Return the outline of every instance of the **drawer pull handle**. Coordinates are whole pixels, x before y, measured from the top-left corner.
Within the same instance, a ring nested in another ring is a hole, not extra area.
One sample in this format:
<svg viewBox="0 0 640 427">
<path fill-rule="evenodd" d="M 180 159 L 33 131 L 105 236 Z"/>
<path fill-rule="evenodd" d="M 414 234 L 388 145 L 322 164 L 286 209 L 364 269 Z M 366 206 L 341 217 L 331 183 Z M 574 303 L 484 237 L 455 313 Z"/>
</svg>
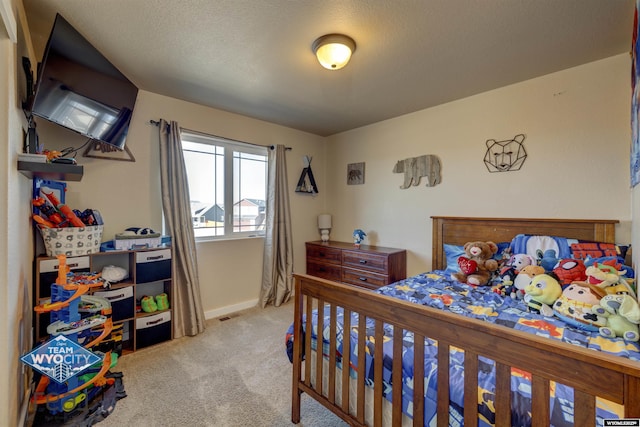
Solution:
<svg viewBox="0 0 640 427">
<path fill-rule="evenodd" d="M 367 260 L 359 260 L 359 263 L 362 264 L 366 264 L 367 262 Z"/>
<path fill-rule="evenodd" d="M 365 282 L 367 281 L 367 278 L 365 277 L 359 277 L 359 280 Z"/>
</svg>

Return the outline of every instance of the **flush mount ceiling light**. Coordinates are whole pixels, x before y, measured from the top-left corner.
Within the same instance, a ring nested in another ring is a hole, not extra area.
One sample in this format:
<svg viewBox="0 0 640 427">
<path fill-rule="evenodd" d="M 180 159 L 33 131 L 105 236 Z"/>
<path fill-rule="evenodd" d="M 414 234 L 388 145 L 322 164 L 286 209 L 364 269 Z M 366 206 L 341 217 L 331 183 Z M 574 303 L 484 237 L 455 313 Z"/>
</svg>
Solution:
<svg viewBox="0 0 640 427">
<path fill-rule="evenodd" d="M 346 35 L 338 34 L 329 34 L 320 37 L 313 42 L 312 49 L 321 65 L 325 68 L 331 70 L 337 70 L 343 68 L 349 62 L 350 58 L 356 47 L 355 41 Z"/>
</svg>

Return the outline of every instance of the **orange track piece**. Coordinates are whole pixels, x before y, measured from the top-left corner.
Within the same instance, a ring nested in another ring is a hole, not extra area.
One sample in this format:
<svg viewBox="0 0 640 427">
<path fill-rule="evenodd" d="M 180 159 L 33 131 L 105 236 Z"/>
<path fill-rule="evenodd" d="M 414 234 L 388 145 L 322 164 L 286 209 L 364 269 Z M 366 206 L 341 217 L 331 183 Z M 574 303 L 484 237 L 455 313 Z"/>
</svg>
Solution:
<svg viewBox="0 0 640 427">
<path fill-rule="evenodd" d="M 36 394 L 31 400 L 38 405 L 53 402 L 70 396 L 92 385 L 99 386 L 103 386 L 108 383 L 112 384 L 116 380 L 112 379 L 108 379 L 104 378 L 111 365 L 111 352 L 105 353 L 105 355 L 101 369 L 92 379 L 77 387 L 65 393 L 58 395 L 45 395 L 38 398 Z M 43 376 L 35 392 L 41 391 L 41 389 L 45 389 L 49 382 L 49 379 Z M 43 380 L 44 378 L 46 380 L 46 384 L 42 388 Z"/>
</svg>

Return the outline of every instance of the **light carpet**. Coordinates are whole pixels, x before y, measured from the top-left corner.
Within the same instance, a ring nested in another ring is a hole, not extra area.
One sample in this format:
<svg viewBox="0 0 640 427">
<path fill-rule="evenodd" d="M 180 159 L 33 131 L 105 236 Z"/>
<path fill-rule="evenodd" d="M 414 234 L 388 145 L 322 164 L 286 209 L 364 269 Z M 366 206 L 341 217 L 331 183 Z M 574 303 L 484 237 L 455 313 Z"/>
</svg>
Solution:
<svg viewBox="0 0 640 427">
<path fill-rule="evenodd" d="M 289 302 L 280 307 L 254 308 L 234 314 L 226 321 L 208 320 L 205 332 L 195 337 L 184 337 L 132 353 L 121 358 L 113 370 L 122 372 L 127 397 L 117 402 L 114 412 L 99 425 L 104 426 L 219 426 L 223 427 L 250 426 L 291 426 L 291 400 L 292 366 L 285 352 L 285 334 L 293 318 L 293 304 Z M 311 398 L 303 394 L 300 427 L 316 427 L 347 426 L 344 422 Z"/>
</svg>

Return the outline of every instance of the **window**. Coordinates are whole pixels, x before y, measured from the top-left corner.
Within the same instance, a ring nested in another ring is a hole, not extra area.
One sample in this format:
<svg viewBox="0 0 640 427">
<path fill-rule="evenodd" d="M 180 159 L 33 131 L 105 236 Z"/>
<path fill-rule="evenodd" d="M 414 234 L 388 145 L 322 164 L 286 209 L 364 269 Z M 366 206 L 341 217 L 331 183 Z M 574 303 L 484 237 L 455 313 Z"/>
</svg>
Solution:
<svg viewBox="0 0 640 427">
<path fill-rule="evenodd" d="M 194 233 L 196 238 L 238 237 L 264 234 L 266 211 L 267 160 L 267 148 L 245 143 L 233 141 L 218 137 L 194 133 L 182 130 L 183 152 L 186 166 Z"/>
</svg>

